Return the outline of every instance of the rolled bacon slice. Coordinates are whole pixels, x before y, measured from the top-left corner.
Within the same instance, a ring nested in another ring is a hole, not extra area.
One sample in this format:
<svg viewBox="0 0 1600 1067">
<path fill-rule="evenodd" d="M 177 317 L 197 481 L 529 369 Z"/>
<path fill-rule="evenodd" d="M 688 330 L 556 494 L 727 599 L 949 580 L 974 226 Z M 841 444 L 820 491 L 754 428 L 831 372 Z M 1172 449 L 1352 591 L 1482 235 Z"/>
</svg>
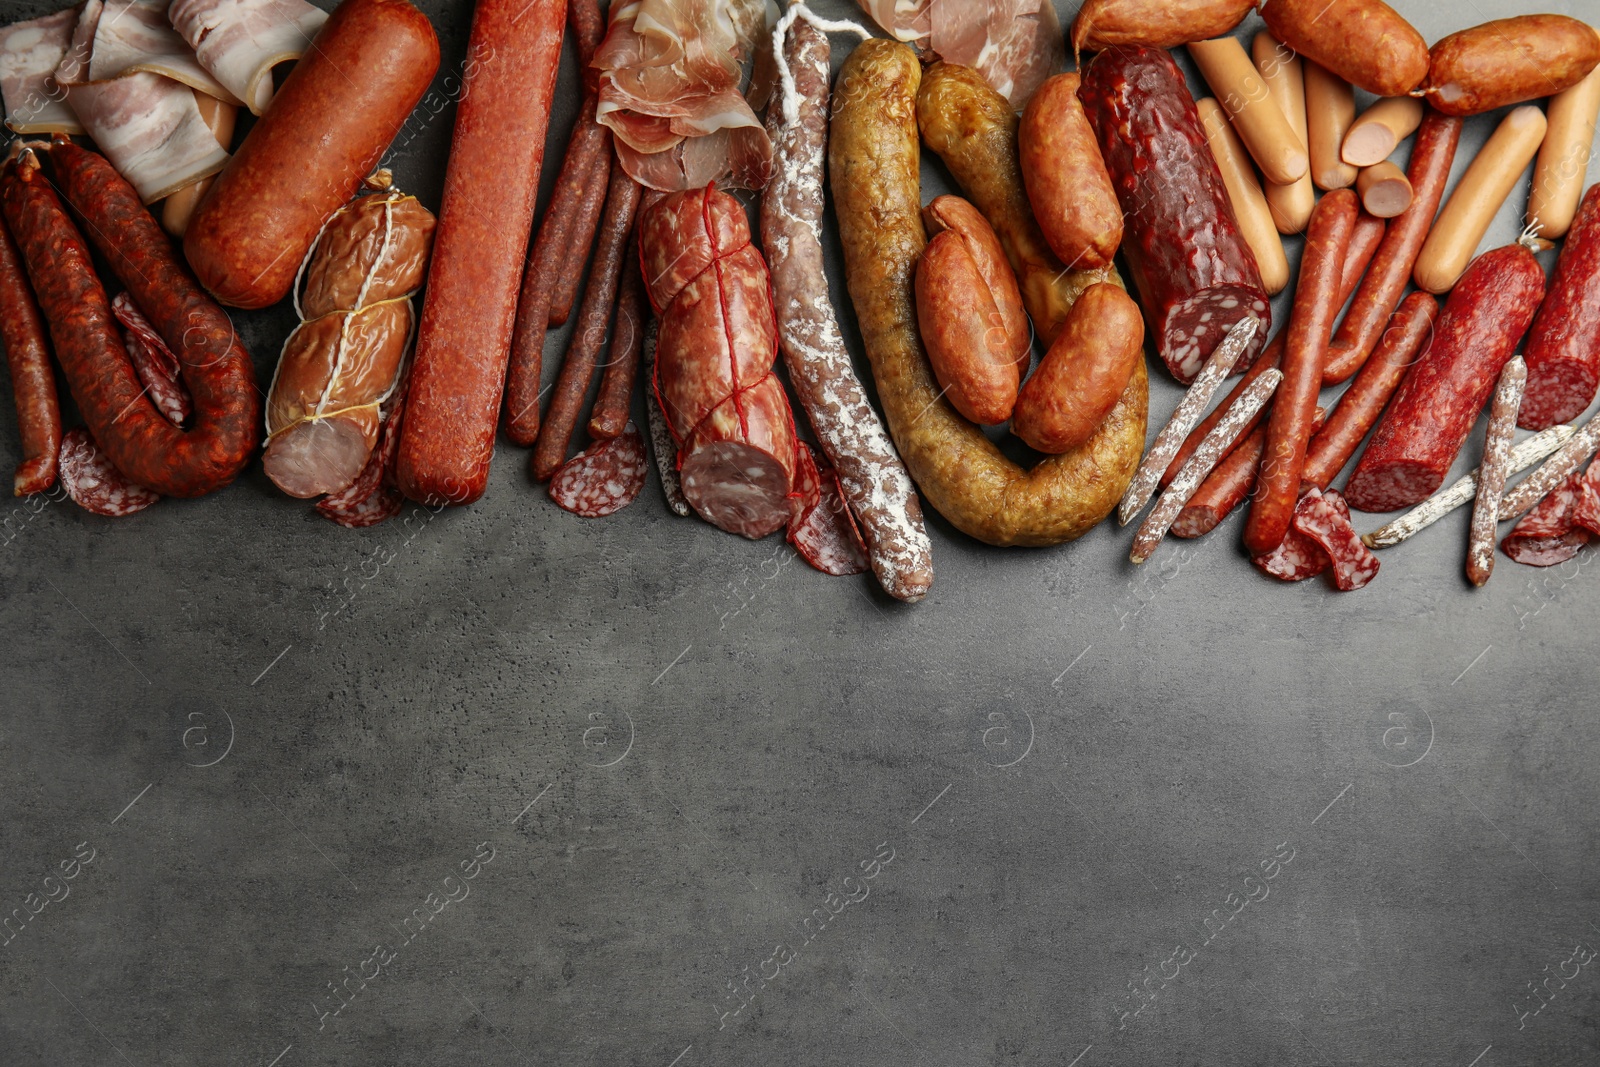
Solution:
<svg viewBox="0 0 1600 1067">
<path fill-rule="evenodd" d="M 859 0 L 860 5 L 877 24 L 897 39 L 912 44 L 949 63 L 973 67 L 1019 110 L 1043 82 L 1060 70 L 1065 62 L 1064 36 L 1053 3 L 1047 0 Z"/>
<path fill-rule="evenodd" d="M 304 0 L 173 0 L 167 14 L 173 28 L 193 50 L 199 64 L 255 114 L 263 114 L 273 94 L 272 69 L 277 64 L 299 59 L 329 16 Z"/>
<path fill-rule="evenodd" d="M 4 101 L 6 127 L 20 134 L 83 134 L 84 128 L 66 101 L 65 90 L 57 83 L 55 73 L 70 45 L 82 6 L 60 10 L 53 14 L 13 24 L 0 31 L 0 95 Z"/>
</svg>

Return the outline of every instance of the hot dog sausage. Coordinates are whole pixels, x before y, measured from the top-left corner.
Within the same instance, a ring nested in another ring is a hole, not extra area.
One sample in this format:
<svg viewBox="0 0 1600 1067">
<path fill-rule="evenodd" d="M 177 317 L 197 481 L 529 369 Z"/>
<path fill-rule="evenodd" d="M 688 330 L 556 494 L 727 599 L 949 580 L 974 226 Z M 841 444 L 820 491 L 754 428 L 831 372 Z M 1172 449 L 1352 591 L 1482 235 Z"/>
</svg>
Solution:
<svg viewBox="0 0 1600 1067">
<path fill-rule="evenodd" d="M 1265 30 L 1256 34 L 1252 43 L 1252 56 L 1274 102 L 1285 115 L 1291 127 L 1304 143 L 1308 135 L 1302 59 Z M 1264 192 L 1273 214 L 1274 223 L 1280 234 L 1301 233 L 1308 222 L 1316 200 L 1316 192 L 1309 172 L 1290 185 L 1266 185 Z"/>
<path fill-rule="evenodd" d="M 1261 188 L 1250 160 L 1220 105 L 1210 97 L 1197 101 L 1197 110 L 1244 237 L 1254 253 L 1266 293 L 1276 294 L 1288 284 L 1289 266 L 1270 206 Z"/>
<path fill-rule="evenodd" d="M 1526 105 L 1509 112 L 1460 179 L 1418 255 L 1413 277 L 1418 287 L 1437 294 L 1448 291 L 1462 275 L 1497 212 L 1534 158 L 1546 131 L 1546 118 L 1538 106 Z"/>
<path fill-rule="evenodd" d="M 1254 0 L 1086 0 L 1072 24 L 1071 37 L 1075 52 L 1100 50 L 1117 46 L 1142 46 L 1154 48 L 1170 48 L 1223 36 L 1237 27 L 1256 5 Z"/>
<path fill-rule="evenodd" d="M 1020 168 L 1017 136 L 1018 118 L 1008 101 L 971 68 L 942 62 L 927 68 L 917 99 L 917 122 L 927 146 L 942 159 L 954 179 L 994 229 L 1011 264 L 1035 330 L 1047 345 L 1053 341 L 1076 298 L 1090 285 L 1104 281 L 1121 286 L 1121 277 L 1113 267 L 1076 270 L 1064 266 L 1051 250 L 1035 220 Z"/>
<path fill-rule="evenodd" d="M 829 151 L 832 194 L 845 256 L 847 282 L 890 431 L 908 467 L 927 499 L 960 530 L 991 544 L 1043 546 L 1074 539 L 1100 521 L 1113 508 L 1137 465 L 1145 434 L 1147 380 L 1141 360 L 1120 400 L 1089 441 L 1069 453 L 1045 459 L 1028 472 L 1017 467 L 976 427 L 943 401 L 917 340 L 912 287 L 913 267 L 925 242 L 919 209 L 919 156 L 913 102 L 919 100 L 920 65 L 913 49 L 902 43 L 875 38 L 856 47 L 838 77 Z M 922 128 L 946 129 L 954 117 L 934 115 Z M 1004 125 L 998 137 L 989 128 L 982 136 L 1003 142 Z"/>
<path fill-rule="evenodd" d="M 1073 308 L 1064 327 L 1017 398 L 1010 430 L 1031 447 L 1046 454 L 1062 454 L 1089 441 L 1126 389 L 1136 364 L 1142 362 L 1144 327 L 1137 303 L 1120 288 L 1103 283 L 1087 288 Z"/>
<path fill-rule="evenodd" d="M 45 491 L 55 484 L 62 433 L 62 423 L 43 317 L 33 294 L 20 253 L 7 228 L 0 219 L 0 340 L 4 345 L 21 439 L 22 459 L 14 476 L 14 494 L 21 497 Z"/>
<path fill-rule="evenodd" d="M 87 246 L 38 168 L 34 152 L 26 152 L 7 169 L 3 193 L 5 217 L 23 255 L 72 395 L 91 433 L 117 469 L 133 481 L 165 496 L 196 497 L 225 485 L 240 473 L 260 438 L 261 405 L 253 367 L 228 318 L 179 261 L 169 239 L 143 205 L 137 192 L 100 156 L 63 140 L 50 147 L 50 170 L 69 203 L 85 221 L 93 243 L 179 361 L 181 376 L 194 401 L 194 422 L 188 431 L 179 430 L 147 399 L 118 334 L 110 303 L 91 263 Z"/>
<path fill-rule="evenodd" d="M 1449 115 L 1474 115 L 1524 101 L 1554 95 L 1582 81 L 1600 62 L 1600 35 L 1589 25 L 1569 17 L 1555 14 L 1532 14 L 1490 21 L 1449 35 L 1436 43 L 1431 50 L 1428 77 L 1418 90 L 1437 109 Z"/>
<path fill-rule="evenodd" d="M 1374 217 L 1388 219 L 1402 214 L 1410 205 L 1414 197 L 1414 191 L 1404 171 L 1391 162 L 1385 160 L 1371 166 L 1362 168 L 1357 179 L 1356 186 L 1364 209 Z"/>
<path fill-rule="evenodd" d="M 1529 224 L 1538 226 L 1538 237 L 1557 238 L 1567 234 L 1577 210 L 1594 141 L 1596 123 L 1600 116 L 1600 66 L 1579 83 L 1551 98 L 1547 105 L 1547 131 L 1537 159 L 1527 213 Z"/>
<path fill-rule="evenodd" d="M 1529 326 L 1546 290 L 1543 271 L 1531 252 L 1518 244 L 1486 252 L 1472 263 L 1450 295 L 1436 322 L 1432 346 L 1407 376 L 1382 419 L 1347 484 L 1345 495 L 1353 507 L 1366 511 L 1386 511 L 1418 503 L 1439 488 L 1478 417 L 1501 370 Z"/>
<path fill-rule="evenodd" d="M 1286 113 L 1274 104 L 1260 74 L 1234 37 L 1190 43 L 1187 50 L 1218 100 L 1222 103 L 1234 128 L 1269 182 L 1289 185 L 1306 174 L 1310 165 L 1305 142 L 1290 125 Z"/>
<path fill-rule="evenodd" d="M 1417 130 L 1423 118 L 1424 106 L 1420 100 L 1408 96 L 1380 99 L 1356 118 L 1345 135 L 1340 151 L 1344 163 L 1360 167 L 1370 166 L 1386 160 L 1399 144 Z"/>
<path fill-rule="evenodd" d="M 477 0 L 468 54 L 485 57 L 467 76 L 457 114 L 419 330 L 396 469 L 397 488 L 418 502 L 466 504 L 481 496 L 486 482 L 506 372 L 520 279 L 529 237 L 562 39 L 566 0 L 547 0 L 530 6 L 521 0 Z"/>
<path fill-rule="evenodd" d="M 1408 177 L 1413 189 L 1413 203 L 1389 225 L 1371 265 L 1331 344 L 1323 379 L 1325 385 L 1344 381 L 1366 361 L 1402 295 L 1442 200 L 1464 121 L 1429 110 L 1417 132 L 1408 167 Z"/>
<path fill-rule="evenodd" d="M 1086 69 L 1080 94 L 1126 216 L 1124 250 L 1158 352 L 1179 382 L 1191 382 L 1216 344 L 1241 320 L 1252 315 L 1263 323 L 1242 358 L 1248 359 L 1263 346 L 1272 316 L 1253 252 L 1243 238 L 1187 85 L 1169 54 L 1155 49 L 1118 48 L 1100 52 Z"/>
<path fill-rule="evenodd" d="M 1020 169 L 1038 226 L 1057 257 L 1070 268 L 1089 269 L 1108 266 L 1121 242 L 1123 227 L 1121 211 L 1104 162 L 1077 97 L 1079 78 L 1075 73 L 1064 73 L 1049 79 L 1037 90 L 1022 113 L 1017 135 Z"/>
<path fill-rule="evenodd" d="M 1271 32 L 1288 46 L 1356 86 L 1382 97 L 1406 95 L 1428 75 L 1430 59 L 1426 42 L 1413 26 L 1382 0 L 1267 0 L 1260 13 Z"/>
<path fill-rule="evenodd" d="M 1358 169 L 1342 160 L 1342 144 L 1355 116 L 1354 96 L 1350 84 L 1317 63 L 1308 61 L 1304 68 L 1305 93 L 1312 180 L 1318 187 L 1327 190 L 1345 188 L 1356 182 Z"/>
<path fill-rule="evenodd" d="M 1284 380 L 1276 395 L 1267 426 L 1266 445 L 1257 492 L 1244 533 L 1244 543 L 1252 555 L 1264 555 L 1282 544 L 1294 515 L 1326 353 L 1332 333 L 1344 260 L 1359 211 L 1356 194 L 1349 190 L 1336 190 L 1325 195 L 1316 208 L 1308 229 L 1283 362 Z"/>
<path fill-rule="evenodd" d="M 439 63 L 439 43 L 428 18 L 405 0 L 346 0 L 338 6 L 224 169 L 195 213 L 184 236 L 184 252 L 201 283 L 226 305 L 260 309 L 287 295 L 306 252 L 326 219 L 352 196 L 426 92 Z"/>
<path fill-rule="evenodd" d="M 1559 257 L 1549 291 L 1531 327 L 1526 345 L 1527 383 L 1519 415 L 1519 425 L 1529 429 L 1540 429 L 1573 419 L 1590 406 L 1600 385 L 1600 184 L 1587 192 Z"/>
</svg>

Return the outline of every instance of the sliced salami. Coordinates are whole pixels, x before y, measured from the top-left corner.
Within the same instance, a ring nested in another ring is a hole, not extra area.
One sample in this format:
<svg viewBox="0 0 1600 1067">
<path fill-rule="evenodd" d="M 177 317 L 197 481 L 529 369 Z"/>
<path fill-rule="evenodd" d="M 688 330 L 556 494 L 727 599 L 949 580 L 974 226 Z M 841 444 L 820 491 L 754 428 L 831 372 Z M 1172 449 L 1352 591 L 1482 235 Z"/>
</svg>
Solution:
<svg viewBox="0 0 1600 1067">
<path fill-rule="evenodd" d="M 1539 501 L 1537 505 L 1520 520 L 1501 542 L 1501 550 L 1515 562 L 1538 567 L 1554 566 L 1572 559 L 1591 539 L 1591 531 L 1575 524 L 1573 513 L 1586 476 L 1575 472 Z"/>
<path fill-rule="evenodd" d="M 376 525 L 399 514 L 404 506 L 404 498 L 395 486 L 394 471 L 404 414 L 407 379 L 404 375 L 385 407 L 379 441 L 360 472 L 351 484 L 338 492 L 324 497 L 316 506 L 320 514 L 345 528 L 363 528 Z"/>
<path fill-rule="evenodd" d="M 79 426 L 63 434 L 58 460 L 60 481 L 70 498 L 91 513 L 108 517 L 122 517 L 136 513 L 161 499 L 158 494 L 129 480 L 118 471 L 84 428 Z"/>
<path fill-rule="evenodd" d="M 1284 539 L 1277 548 L 1266 554 L 1252 557 L 1253 564 L 1264 573 L 1284 581 L 1298 582 L 1314 577 L 1329 569 L 1331 561 L 1327 553 L 1320 544 L 1291 525 Z"/>
<path fill-rule="evenodd" d="M 178 361 L 159 334 L 132 302 L 125 290 L 112 301 L 113 312 L 123 327 L 123 334 L 128 354 L 138 377 L 157 408 L 170 422 L 181 428 L 192 412 L 191 398 L 180 377 Z"/>
<path fill-rule="evenodd" d="M 813 447 L 803 442 L 796 452 L 795 472 L 789 498 L 791 510 L 790 531 L 817 505 L 821 498 L 821 478 Z"/>
<path fill-rule="evenodd" d="M 1293 520 L 1294 528 L 1317 543 L 1329 557 L 1336 587 L 1343 592 L 1364 588 L 1377 574 L 1380 567 L 1379 561 L 1352 528 L 1349 508 L 1337 491 L 1312 489 L 1303 496 L 1296 507 Z"/>
<path fill-rule="evenodd" d="M 649 463 L 643 437 L 630 421 L 620 436 L 598 442 L 569 460 L 558 469 L 549 482 L 548 492 L 552 500 L 565 510 L 582 517 L 595 518 L 609 515 L 631 504 L 643 488 Z"/>
<path fill-rule="evenodd" d="M 815 569 L 831 576 L 845 576 L 863 573 L 868 567 L 868 557 L 863 537 L 847 503 L 837 471 L 825 464 L 819 467 L 811 457 L 809 447 L 799 449 L 796 477 L 797 487 L 802 477 L 802 471 L 808 467 L 816 485 L 815 500 L 791 521 L 787 535 L 799 554 Z"/>
</svg>

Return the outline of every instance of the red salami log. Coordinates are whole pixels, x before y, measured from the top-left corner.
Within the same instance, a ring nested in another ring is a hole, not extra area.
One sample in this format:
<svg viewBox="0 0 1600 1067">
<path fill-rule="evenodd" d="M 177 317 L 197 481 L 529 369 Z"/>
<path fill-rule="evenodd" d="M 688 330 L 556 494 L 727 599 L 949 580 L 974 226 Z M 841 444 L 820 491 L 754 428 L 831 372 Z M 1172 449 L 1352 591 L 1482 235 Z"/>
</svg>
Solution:
<svg viewBox="0 0 1600 1067">
<path fill-rule="evenodd" d="M 676 441 L 684 497 L 705 520 L 731 533 L 757 539 L 785 526 L 791 515 L 789 500 L 797 463 L 793 416 L 773 368 L 777 353 L 777 331 L 767 266 L 752 242 L 744 207 L 731 196 L 712 187 L 663 196 L 639 216 L 641 264 L 651 302 L 660 320 L 653 385 Z"/>
<path fill-rule="evenodd" d="M 1254 314 L 1263 324 L 1239 365 L 1262 349 L 1271 327 L 1271 312 L 1254 255 L 1243 237 L 1192 97 L 1176 64 L 1166 51 L 1147 48 L 1112 48 L 1098 54 L 1085 71 L 1079 95 L 1100 147 L 1125 217 L 1123 248 L 1158 352 L 1179 382 L 1191 382 L 1214 347 L 1241 318 Z"/>
<path fill-rule="evenodd" d="M 1591 405 L 1600 382 L 1600 183 L 1588 189 L 1566 238 L 1549 291 L 1531 327 L 1525 351 L 1529 377 L 1517 424 L 1526 429 L 1542 429 L 1575 418 Z"/>
<path fill-rule="evenodd" d="M 415 353 L 396 475 L 400 490 L 411 498 L 430 505 L 471 503 L 481 496 L 486 483 L 506 374 L 520 280 L 529 238 L 562 39 L 566 0 L 477 0 L 468 54 L 487 57 L 468 73 L 458 108 Z"/>
<path fill-rule="evenodd" d="M 3 341 L 18 421 L 23 459 L 14 473 L 14 495 L 25 496 L 47 490 L 55 484 L 62 433 L 62 424 L 44 322 L 27 277 L 21 256 L 7 228 L 0 222 L 0 341 Z"/>
<path fill-rule="evenodd" d="M 89 250 L 30 151 L 8 165 L 2 185 L 5 218 L 21 249 L 68 385 L 93 438 L 123 476 L 163 496 L 199 496 L 231 482 L 244 467 L 261 436 L 261 400 L 252 365 L 226 314 L 202 289 L 178 258 L 168 236 L 145 208 L 133 187 L 101 156 L 62 140 L 48 150 L 55 183 L 85 222 L 93 242 L 180 363 L 181 376 L 193 399 L 196 418 L 188 432 L 177 428 L 151 403 L 128 357 L 105 290 L 94 271 Z"/>
<path fill-rule="evenodd" d="M 1531 250 L 1512 244 L 1483 254 L 1467 268 L 1437 319 L 1432 347 L 1406 377 L 1347 484 L 1345 495 L 1352 507 L 1365 511 L 1388 511 L 1417 503 L 1439 489 L 1495 385 L 1498 376 L 1531 322 L 1545 292 L 1545 277 Z"/>
</svg>

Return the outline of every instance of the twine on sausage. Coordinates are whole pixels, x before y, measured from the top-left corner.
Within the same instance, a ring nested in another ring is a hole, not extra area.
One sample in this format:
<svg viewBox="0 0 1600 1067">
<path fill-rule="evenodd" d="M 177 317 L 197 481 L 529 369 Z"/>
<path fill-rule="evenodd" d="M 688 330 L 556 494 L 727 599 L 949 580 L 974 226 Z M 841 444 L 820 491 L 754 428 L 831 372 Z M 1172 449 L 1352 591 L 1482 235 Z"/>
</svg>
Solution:
<svg viewBox="0 0 1600 1067">
<path fill-rule="evenodd" d="M 825 33 L 852 33 L 864 40 L 870 40 L 874 35 L 860 24 L 846 20 L 829 20 L 818 17 L 805 3 L 793 3 L 775 25 L 772 37 L 779 82 L 783 90 L 780 99 L 781 113 L 786 124 L 792 126 L 799 122 L 799 93 L 784 53 L 784 39 L 797 18 L 803 18 L 814 27 Z"/>
</svg>

